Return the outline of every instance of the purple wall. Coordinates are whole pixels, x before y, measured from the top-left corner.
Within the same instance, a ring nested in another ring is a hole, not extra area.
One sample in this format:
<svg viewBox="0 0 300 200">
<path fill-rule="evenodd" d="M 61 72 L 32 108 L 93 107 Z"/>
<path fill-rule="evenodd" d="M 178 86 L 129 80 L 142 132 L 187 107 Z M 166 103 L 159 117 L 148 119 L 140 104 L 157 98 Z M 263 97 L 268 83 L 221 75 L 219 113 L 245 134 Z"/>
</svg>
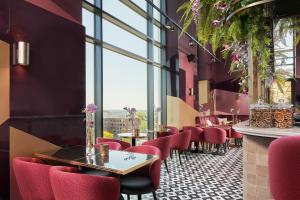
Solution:
<svg viewBox="0 0 300 200">
<path fill-rule="evenodd" d="M 9 151 L 8 124 L 29 133 L 58 145 L 84 144 L 85 138 L 85 130 L 81 111 L 85 105 L 85 30 L 83 26 L 79 24 L 22 0 L 0 0 L 0 39 L 9 42 L 11 45 L 13 41 L 23 40 L 30 43 L 30 66 L 27 67 L 15 66 L 11 68 L 10 97 L 10 102 L 11 118 L 8 122 L 0 126 L 1 157 L 0 158 L 1 165 L 0 172 L 0 198 L 8 198 L 9 173 L 8 162 Z M 64 10 L 77 19 L 81 20 L 81 1 L 78 0 L 74 1 L 64 0 L 57 5 L 62 8 L 65 6 Z M 5 30 L 5 20 L 8 16 L 7 2 L 10 2 L 11 16 L 11 28 L 8 35 Z M 40 2 L 46 3 L 46 1 L 40 0 Z"/>
</svg>

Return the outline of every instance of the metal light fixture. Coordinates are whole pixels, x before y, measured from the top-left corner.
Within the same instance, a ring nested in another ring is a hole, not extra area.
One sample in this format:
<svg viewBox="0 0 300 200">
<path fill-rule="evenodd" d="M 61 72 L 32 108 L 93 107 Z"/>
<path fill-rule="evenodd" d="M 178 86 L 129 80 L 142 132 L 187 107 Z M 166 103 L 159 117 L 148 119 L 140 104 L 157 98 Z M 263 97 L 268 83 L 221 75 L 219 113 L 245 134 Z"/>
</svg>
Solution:
<svg viewBox="0 0 300 200">
<path fill-rule="evenodd" d="M 169 22 L 166 24 L 165 23 L 165 28 L 171 31 L 174 31 L 175 29 L 174 25 Z"/>
<path fill-rule="evenodd" d="M 29 58 L 30 44 L 26 42 L 22 41 L 20 41 L 18 42 L 13 44 L 13 64 L 16 65 L 28 66 L 29 64 Z"/>
</svg>

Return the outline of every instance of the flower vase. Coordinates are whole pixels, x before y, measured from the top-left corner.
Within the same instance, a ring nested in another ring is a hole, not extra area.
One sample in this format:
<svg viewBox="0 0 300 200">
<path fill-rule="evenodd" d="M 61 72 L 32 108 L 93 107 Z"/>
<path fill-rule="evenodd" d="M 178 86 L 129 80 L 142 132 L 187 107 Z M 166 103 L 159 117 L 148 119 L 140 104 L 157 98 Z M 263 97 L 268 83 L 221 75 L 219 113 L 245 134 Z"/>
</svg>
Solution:
<svg viewBox="0 0 300 200">
<path fill-rule="evenodd" d="M 94 128 L 88 127 L 86 131 L 86 155 L 93 155 L 94 141 Z"/>
</svg>

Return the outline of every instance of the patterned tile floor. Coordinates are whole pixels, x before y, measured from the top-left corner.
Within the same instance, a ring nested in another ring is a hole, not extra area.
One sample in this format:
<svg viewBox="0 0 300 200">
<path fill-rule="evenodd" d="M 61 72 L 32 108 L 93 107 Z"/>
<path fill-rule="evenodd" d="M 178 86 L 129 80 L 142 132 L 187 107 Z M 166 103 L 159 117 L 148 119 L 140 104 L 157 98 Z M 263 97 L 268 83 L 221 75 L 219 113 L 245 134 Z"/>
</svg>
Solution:
<svg viewBox="0 0 300 200">
<path fill-rule="evenodd" d="M 183 164 L 181 167 L 179 163 L 178 157 L 168 160 L 168 163 L 170 174 L 168 175 L 163 164 L 162 166 L 160 189 L 157 190 L 157 196 L 159 200 L 242 200 L 243 187 L 242 186 L 242 148 L 235 148 L 230 149 L 225 155 L 221 156 L 208 154 L 190 153 L 188 155 L 188 161 L 182 156 Z M 141 196 L 143 200 L 152 200 L 153 198 L 152 194 L 146 194 Z M 130 200 L 137 200 L 136 196 L 131 196 Z M 127 199 L 124 195 L 125 200 Z"/>
</svg>

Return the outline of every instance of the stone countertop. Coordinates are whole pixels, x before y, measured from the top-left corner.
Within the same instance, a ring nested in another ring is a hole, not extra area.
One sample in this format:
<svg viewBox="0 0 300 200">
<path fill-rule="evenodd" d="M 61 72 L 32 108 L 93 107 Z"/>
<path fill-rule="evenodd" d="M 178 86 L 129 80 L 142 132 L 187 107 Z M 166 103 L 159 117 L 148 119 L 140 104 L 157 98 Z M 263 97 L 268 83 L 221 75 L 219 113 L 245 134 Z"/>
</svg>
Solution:
<svg viewBox="0 0 300 200">
<path fill-rule="evenodd" d="M 241 133 L 245 135 L 250 135 L 263 137 L 274 138 L 278 138 L 286 136 L 294 136 L 299 135 L 300 137 L 300 127 L 296 127 L 284 129 L 274 128 L 260 128 L 250 127 L 249 125 L 249 121 L 246 121 L 233 125 L 233 127 L 236 131 Z"/>
</svg>

